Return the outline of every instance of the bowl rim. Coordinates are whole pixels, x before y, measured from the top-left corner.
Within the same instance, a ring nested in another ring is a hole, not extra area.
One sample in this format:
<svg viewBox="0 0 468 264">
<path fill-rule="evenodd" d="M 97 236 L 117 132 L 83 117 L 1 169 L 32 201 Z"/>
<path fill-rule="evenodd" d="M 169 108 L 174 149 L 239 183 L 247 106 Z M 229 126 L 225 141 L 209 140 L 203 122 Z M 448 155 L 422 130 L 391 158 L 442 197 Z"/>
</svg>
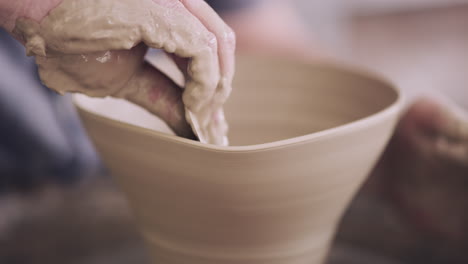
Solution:
<svg viewBox="0 0 468 264">
<path fill-rule="evenodd" d="M 222 152 L 252 152 L 283 148 L 288 147 L 306 142 L 312 142 L 361 129 L 377 123 L 393 115 L 398 115 L 402 109 L 404 99 L 401 90 L 386 78 L 378 74 L 362 68 L 354 66 L 341 62 L 333 61 L 329 62 L 325 61 L 309 62 L 280 58 L 266 58 L 271 61 L 279 61 L 284 64 L 289 63 L 310 67 L 319 68 L 346 73 L 359 76 L 361 78 L 371 79 L 393 90 L 396 96 L 395 100 L 381 110 L 362 118 L 340 125 L 334 127 L 300 136 L 263 143 L 249 145 L 233 146 L 222 146 L 202 143 L 200 142 L 142 127 L 104 116 L 94 111 L 87 109 L 79 103 L 80 97 L 89 97 L 81 94 L 77 95 L 73 95 L 72 100 L 79 113 L 87 115 L 98 121 L 115 127 L 121 129 L 145 135 L 151 137 L 156 137 L 161 140 L 175 144 L 182 144 L 193 148 L 207 151 Z M 81 120 L 84 117 L 80 116 Z"/>
</svg>

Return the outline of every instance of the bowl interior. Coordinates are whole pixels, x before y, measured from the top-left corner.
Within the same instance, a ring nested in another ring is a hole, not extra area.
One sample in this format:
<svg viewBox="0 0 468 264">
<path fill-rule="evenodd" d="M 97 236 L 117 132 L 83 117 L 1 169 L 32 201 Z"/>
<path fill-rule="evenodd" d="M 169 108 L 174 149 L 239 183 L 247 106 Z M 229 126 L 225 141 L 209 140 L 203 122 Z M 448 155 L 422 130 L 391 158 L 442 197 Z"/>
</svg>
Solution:
<svg viewBox="0 0 468 264">
<path fill-rule="evenodd" d="M 273 59 L 246 57 L 240 57 L 237 63 L 237 71 L 232 94 L 224 109 L 230 126 L 229 138 L 232 146 L 241 146 L 265 143 L 301 136 L 347 124 L 380 112 L 395 103 L 398 99 L 398 92 L 390 85 L 380 80 L 365 74 L 358 74 L 332 65 L 316 64 L 305 64 L 289 61 Z M 75 95 L 75 101 L 78 106 L 86 110 L 112 119 L 121 121 L 138 126 L 172 134 L 164 122 L 137 106 L 120 99 L 106 98 L 91 98 L 81 95 Z"/>
</svg>

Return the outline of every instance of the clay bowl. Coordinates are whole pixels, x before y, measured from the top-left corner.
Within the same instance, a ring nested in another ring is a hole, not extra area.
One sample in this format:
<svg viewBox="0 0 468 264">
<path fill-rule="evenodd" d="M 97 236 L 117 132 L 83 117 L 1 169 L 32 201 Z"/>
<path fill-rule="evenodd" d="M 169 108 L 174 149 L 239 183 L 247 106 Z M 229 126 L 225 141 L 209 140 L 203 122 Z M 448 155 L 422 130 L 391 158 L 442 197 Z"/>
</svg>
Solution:
<svg viewBox="0 0 468 264">
<path fill-rule="evenodd" d="M 124 191 L 137 217 L 141 229 L 156 263 L 175 264 L 315 264 L 323 262 L 341 215 L 377 160 L 393 131 L 401 104 L 399 93 L 392 85 L 370 75 L 333 65 L 318 65 L 255 57 L 245 57 L 238 60 L 234 91 L 226 107 L 226 115 L 231 126 L 230 139 L 233 146 L 223 147 L 208 145 L 171 135 L 164 123 L 137 107 L 121 100 L 89 98 L 85 96 L 75 96 L 75 102 L 85 126 L 97 149 Z"/>
</svg>

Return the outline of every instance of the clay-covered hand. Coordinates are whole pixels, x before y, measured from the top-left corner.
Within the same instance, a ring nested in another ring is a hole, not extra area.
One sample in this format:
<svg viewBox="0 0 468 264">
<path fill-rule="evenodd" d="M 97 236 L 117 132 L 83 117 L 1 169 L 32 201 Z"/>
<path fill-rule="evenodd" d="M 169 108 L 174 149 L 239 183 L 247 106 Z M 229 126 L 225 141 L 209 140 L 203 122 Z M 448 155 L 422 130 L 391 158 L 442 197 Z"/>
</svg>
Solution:
<svg viewBox="0 0 468 264">
<path fill-rule="evenodd" d="M 465 249 L 468 241 L 468 115 L 460 109 L 456 109 L 453 103 L 431 98 L 420 99 L 410 106 L 400 121 L 395 133 L 378 165 L 371 176 L 369 183 L 364 187 L 364 192 L 376 194 L 389 203 L 415 232 L 421 236 L 428 247 L 434 247 L 430 254 L 451 254 L 450 258 L 457 258 L 462 257 L 453 255 L 461 253 L 464 260 L 452 263 L 466 263 L 467 258 Z M 440 263 L 450 263 L 444 260 Z"/>
<path fill-rule="evenodd" d="M 136 103 L 165 120 L 176 133 L 182 136 L 189 136 L 192 132 L 186 121 L 186 109 L 202 119 L 197 121 L 202 130 L 216 129 L 209 124 L 213 116 L 224 122 L 221 106 L 230 94 L 230 84 L 233 77 L 235 38 L 234 33 L 212 9 L 202 0 L 59 0 L 25 1 L 4 1 L 0 3 L 1 25 L 10 32 L 26 46 L 28 54 L 35 55 L 42 81 L 50 88 L 60 92 L 79 92 L 94 96 L 111 96 L 125 98 Z M 174 55 L 176 63 L 187 76 L 185 90 L 178 87 L 167 77 L 149 64 L 144 62 L 144 56 L 148 47 L 162 49 Z M 217 122 L 219 130 L 226 129 L 221 122 Z"/>
</svg>

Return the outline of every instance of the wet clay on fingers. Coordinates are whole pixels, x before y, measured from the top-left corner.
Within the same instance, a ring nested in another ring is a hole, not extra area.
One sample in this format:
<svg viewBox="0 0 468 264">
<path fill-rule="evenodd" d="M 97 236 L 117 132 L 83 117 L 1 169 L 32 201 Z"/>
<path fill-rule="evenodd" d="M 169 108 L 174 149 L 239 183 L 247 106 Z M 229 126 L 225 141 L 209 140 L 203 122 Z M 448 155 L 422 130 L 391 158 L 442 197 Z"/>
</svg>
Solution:
<svg viewBox="0 0 468 264">
<path fill-rule="evenodd" d="M 174 1 L 175 6 L 169 7 L 158 4 L 159 0 L 140 0 L 137 4 L 130 0 L 85 0 L 79 1 L 65 0 L 54 9 L 39 23 L 30 19 L 19 18 L 13 32 L 24 40 L 28 55 L 36 56 L 40 77 L 46 86 L 59 92 L 77 92 L 96 97 L 112 96 L 129 100 L 143 107 L 152 113 L 162 117 L 178 135 L 189 137 L 194 130 L 201 141 L 212 144 L 227 145 L 227 127 L 222 107 L 231 90 L 232 73 L 221 74 L 217 51 L 216 37 L 207 30 L 200 30 L 200 21 L 189 15 L 180 2 Z M 190 58 L 188 65 L 188 74 L 184 90 L 169 89 L 176 85 L 166 78 L 157 77 L 156 70 L 144 62 L 146 46 L 162 49 L 179 57 Z M 192 129 L 185 124 L 184 115 Z M 178 103 L 182 99 L 184 107 Z"/>
</svg>

